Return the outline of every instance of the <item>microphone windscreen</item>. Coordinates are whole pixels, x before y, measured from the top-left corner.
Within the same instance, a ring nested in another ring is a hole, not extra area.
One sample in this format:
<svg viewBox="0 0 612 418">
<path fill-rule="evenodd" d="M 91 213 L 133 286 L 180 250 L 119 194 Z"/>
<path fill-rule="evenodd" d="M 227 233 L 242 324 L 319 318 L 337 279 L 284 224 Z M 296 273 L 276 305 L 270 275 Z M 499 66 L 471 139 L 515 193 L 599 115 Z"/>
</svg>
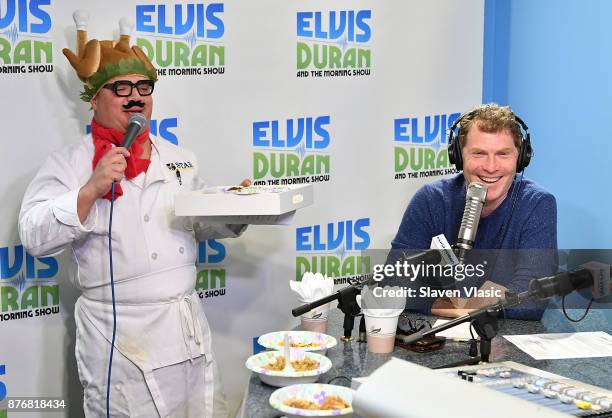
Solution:
<svg viewBox="0 0 612 418">
<path fill-rule="evenodd" d="M 128 125 L 129 124 L 135 123 L 139 125 L 140 128 L 138 134 L 142 133 L 146 127 L 147 125 L 147 120 L 145 116 L 141 113 L 134 113 L 130 116 Z"/>
<path fill-rule="evenodd" d="M 135 113 L 130 116 L 128 123 L 127 129 L 122 143 L 123 147 L 127 148 L 129 149 L 137 136 L 145 130 L 147 125 L 147 120 L 143 114 L 139 113 Z"/>
<path fill-rule="evenodd" d="M 484 184 L 477 182 L 471 182 L 468 187 L 467 192 L 467 197 L 469 198 L 476 199 L 484 204 L 486 197 L 487 192 L 487 188 Z"/>
</svg>

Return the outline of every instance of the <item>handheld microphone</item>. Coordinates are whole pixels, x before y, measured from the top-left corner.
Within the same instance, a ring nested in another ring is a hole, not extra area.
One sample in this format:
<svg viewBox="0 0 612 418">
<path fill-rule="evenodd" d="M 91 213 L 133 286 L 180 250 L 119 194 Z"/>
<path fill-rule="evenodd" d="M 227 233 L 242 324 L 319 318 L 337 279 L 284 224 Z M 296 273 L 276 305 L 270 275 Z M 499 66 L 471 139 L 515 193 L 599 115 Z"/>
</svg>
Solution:
<svg viewBox="0 0 612 418">
<path fill-rule="evenodd" d="M 466 195 L 466 202 L 457 240 L 455 246 L 458 250 L 458 259 L 460 264 L 463 264 L 468 251 L 473 248 L 482 209 L 485 202 L 487 191 L 486 186 L 478 182 L 471 182 L 468 187 Z"/>
<path fill-rule="evenodd" d="M 128 125 L 122 144 L 123 148 L 129 149 L 138 135 L 143 132 L 147 125 L 147 121 L 144 115 L 140 113 L 135 113 L 130 116 Z"/>
</svg>

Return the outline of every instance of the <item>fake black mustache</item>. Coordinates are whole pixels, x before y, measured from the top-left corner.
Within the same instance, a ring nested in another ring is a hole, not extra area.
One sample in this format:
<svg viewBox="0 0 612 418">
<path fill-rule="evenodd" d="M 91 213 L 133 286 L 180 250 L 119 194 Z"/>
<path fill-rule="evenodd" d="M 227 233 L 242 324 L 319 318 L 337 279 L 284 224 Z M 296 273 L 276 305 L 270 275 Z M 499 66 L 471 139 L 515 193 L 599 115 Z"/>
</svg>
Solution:
<svg viewBox="0 0 612 418">
<path fill-rule="evenodd" d="M 130 100 L 127 104 L 123 105 L 122 105 L 125 110 L 127 110 L 133 107 L 139 107 L 144 108 L 145 106 L 144 102 L 143 102 L 139 100 Z"/>
</svg>

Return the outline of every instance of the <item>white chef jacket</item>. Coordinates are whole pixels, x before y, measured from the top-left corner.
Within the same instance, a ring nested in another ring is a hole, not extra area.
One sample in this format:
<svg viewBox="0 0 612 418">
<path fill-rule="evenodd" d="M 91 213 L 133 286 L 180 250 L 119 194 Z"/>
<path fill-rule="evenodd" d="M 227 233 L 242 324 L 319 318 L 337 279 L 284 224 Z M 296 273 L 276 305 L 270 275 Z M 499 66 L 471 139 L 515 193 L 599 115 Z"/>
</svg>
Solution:
<svg viewBox="0 0 612 418">
<path fill-rule="evenodd" d="M 206 392 L 207 416 L 212 416 L 212 400 L 213 358 L 210 330 L 195 290 L 197 247 L 198 240 L 238 236 L 244 228 L 230 225 L 207 225 L 196 218 L 174 216 L 174 197 L 177 192 L 199 189 L 204 186 L 198 176 L 198 163 L 193 153 L 168 142 L 151 137 L 152 145 L 151 162 L 146 172 L 131 180 L 122 179 L 123 195 L 114 202 L 112 242 L 117 320 L 116 349 L 142 370 L 160 416 L 166 416 L 165 405 L 159 394 L 158 384 L 153 377 L 153 370 L 203 356 L 208 367 Z M 81 142 L 54 153 L 47 160 L 26 190 L 19 217 L 19 231 L 22 243 L 31 255 L 42 256 L 58 253 L 68 246 L 71 253 L 70 277 L 82 293 L 74 308 L 78 335 L 98 335 L 110 343 L 112 334 L 112 317 L 108 239 L 110 200 L 98 198 L 84 223 L 80 223 L 77 211 L 77 197 L 80 189 L 92 175 L 93 140 L 88 134 Z M 92 366 L 85 346 L 88 342 L 77 338 L 76 354 L 81 380 Z"/>
</svg>

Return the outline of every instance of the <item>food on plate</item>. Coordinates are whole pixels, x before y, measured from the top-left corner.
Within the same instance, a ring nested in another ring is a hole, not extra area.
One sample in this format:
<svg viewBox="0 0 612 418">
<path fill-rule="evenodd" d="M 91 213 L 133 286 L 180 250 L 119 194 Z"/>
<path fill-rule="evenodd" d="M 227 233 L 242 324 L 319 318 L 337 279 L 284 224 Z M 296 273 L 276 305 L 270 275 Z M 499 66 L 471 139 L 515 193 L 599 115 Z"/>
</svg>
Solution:
<svg viewBox="0 0 612 418">
<path fill-rule="evenodd" d="M 289 347 L 296 348 L 311 348 L 318 347 L 322 346 L 322 343 L 316 342 L 291 342 Z M 277 344 L 281 347 L 285 346 L 284 345 L 284 341 L 282 341 Z"/>
<path fill-rule="evenodd" d="M 303 358 L 305 359 L 292 361 L 291 364 L 295 371 L 306 371 L 315 370 L 319 367 L 319 363 L 317 361 L 307 357 Z M 282 371 L 285 367 L 285 358 L 282 356 L 277 356 L 274 361 L 262 366 L 262 368 L 269 370 L 276 371 Z"/>
<path fill-rule="evenodd" d="M 345 401 L 340 397 L 335 395 L 326 396 L 321 404 L 303 399 L 291 398 L 284 401 L 284 404 L 290 407 L 301 409 L 314 410 L 323 410 L 342 409 L 349 408 L 350 404 Z"/>
</svg>

